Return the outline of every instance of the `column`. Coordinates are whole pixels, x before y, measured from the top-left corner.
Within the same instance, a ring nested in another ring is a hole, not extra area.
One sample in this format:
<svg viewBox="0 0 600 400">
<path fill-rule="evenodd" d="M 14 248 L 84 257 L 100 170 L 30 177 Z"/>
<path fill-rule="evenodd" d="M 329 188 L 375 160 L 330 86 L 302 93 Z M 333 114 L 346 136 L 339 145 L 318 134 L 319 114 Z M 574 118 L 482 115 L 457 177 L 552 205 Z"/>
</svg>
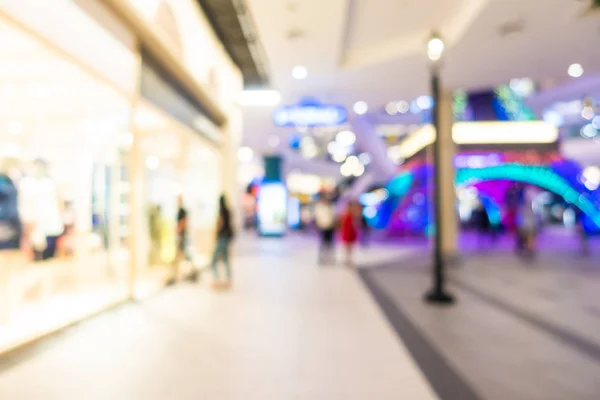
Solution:
<svg viewBox="0 0 600 400">
<path fill-rule="evenodd" d="M 441 90 L 439 97 L 439 125 L 438 140 L 440 140 L 441 148 L 438 161 L 441 174 L 441 181 L 439 197 L 440 201 L 441 221 L 441 247 L 445 260 L 450 263 L 454 261 L 458 254 L 457 248 L 458 230 L 456 207 L 455 174 L 455 170 L 453 161 L 456 151 L 456 147 L 452 137 L 452 128 L 454 120 L 452 107 L 453 101 L 452 92 L 449 90 Z"/>
</svg>

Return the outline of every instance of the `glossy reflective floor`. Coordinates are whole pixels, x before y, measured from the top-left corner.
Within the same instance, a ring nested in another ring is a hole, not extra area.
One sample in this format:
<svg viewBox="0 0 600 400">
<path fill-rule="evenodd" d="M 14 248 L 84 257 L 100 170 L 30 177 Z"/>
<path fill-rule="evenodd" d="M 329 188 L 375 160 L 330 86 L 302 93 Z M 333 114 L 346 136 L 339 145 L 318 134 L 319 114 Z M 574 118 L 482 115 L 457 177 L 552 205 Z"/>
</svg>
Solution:
<svg viewBox="0 0 600 400">
<path fill-rule="evenodd" d="M 316 245 L 311 238 L 289 238 L 282 240 L 241 239 L 235 262 L 235 284 L 232 292 L 216 292 L 210 289 L 210 276 L 204 276 L 199 284 L 184 283 L 166 290 L 141 303 L 124 305 L 45 341 L 0 359 L 0 399 L 45 399 L 308 399 L 436 399 L 433 390 L 403 345 L 355 271 L 339 267 L 317 267 Z M 390 247 L 375 247 L 360 255 L 361 261 L 383 262 L 408 255 L 409 250 Z"/>
</svg>

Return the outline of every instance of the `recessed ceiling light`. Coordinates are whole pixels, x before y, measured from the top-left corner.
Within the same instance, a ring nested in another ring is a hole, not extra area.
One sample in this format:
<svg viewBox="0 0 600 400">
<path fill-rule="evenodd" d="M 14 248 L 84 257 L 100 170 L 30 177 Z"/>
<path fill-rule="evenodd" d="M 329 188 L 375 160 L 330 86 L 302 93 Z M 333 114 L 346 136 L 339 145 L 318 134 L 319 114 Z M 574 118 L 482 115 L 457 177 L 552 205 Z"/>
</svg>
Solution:
<svg viewBox="0 0 600 400">
<path fill-rule="evenodd" d="M 307 68 L 303 66 L 295 66 L 292 70 L 292 75 L 294 79 L 301 80 L 306 78 L 308 74 Z"/>
<path fill-rule="evenodd" d="M 359 115 L 365 115 L 368 110 L 368 105 L 366 102 L 362 101 L 359 101 L 355 103 L 353 107 L 354 112 Z"/>
<path fill-rule="evenodd" d="M 568 73 L 571 77 L 576 78 L 578 78 L 582 76 L 584 72 L 584 70 L 581 64 L 577 63 L 573 64 L 571 64 L 568 69 Z"/>
</svg>

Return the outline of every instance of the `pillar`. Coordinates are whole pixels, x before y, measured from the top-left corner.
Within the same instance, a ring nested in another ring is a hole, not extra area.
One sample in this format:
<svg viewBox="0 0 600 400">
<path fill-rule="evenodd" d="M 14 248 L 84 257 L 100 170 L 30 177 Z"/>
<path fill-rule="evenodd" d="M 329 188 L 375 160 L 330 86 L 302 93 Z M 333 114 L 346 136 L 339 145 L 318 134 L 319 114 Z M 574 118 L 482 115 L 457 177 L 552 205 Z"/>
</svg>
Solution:
<svg viewBox="0 0 600 400">
<path fill-rule="evenodd" d="M 441 148 L 438 161 L 441 174 L 441 183 L 439 191 L 441 218 L 441 246 L 444 257 L 449 263 L 456 259 L 458 253 L 457 248 L 458 230 L 456 204 L 455 177 L 455 170 L 453 161 L 456 151 L 456 147 L 452 137 L 452 128 L 454 121 L 452 106 L 453 102 L 452 92 L 449 90 L 440 90 L 439 98 L 439 125 L 438 140 L 440 140 Z"/>
</svg>

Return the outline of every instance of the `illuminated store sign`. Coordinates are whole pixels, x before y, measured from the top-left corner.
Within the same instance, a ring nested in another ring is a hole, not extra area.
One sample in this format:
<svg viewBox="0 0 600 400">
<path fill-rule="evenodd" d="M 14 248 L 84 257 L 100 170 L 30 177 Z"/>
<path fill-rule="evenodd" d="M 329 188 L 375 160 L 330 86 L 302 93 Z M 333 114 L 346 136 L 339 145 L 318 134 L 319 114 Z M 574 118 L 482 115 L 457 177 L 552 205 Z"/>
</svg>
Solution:
<svg viewBox="0 0 600 400">
<path fill-rule="evenodd" d="M 342 105 L 328 105 L 322 104 L 314 99 L 302 99 L 298 105 L 288 105 L 279 107 L 274 111 L 273 118 L 275 125 L 282 127 L 295 127 L 299 126 L 306 127 L 329 126 L 337 126 L 343 124 L 347 121 L 347 111 Z"/>
</svg>

